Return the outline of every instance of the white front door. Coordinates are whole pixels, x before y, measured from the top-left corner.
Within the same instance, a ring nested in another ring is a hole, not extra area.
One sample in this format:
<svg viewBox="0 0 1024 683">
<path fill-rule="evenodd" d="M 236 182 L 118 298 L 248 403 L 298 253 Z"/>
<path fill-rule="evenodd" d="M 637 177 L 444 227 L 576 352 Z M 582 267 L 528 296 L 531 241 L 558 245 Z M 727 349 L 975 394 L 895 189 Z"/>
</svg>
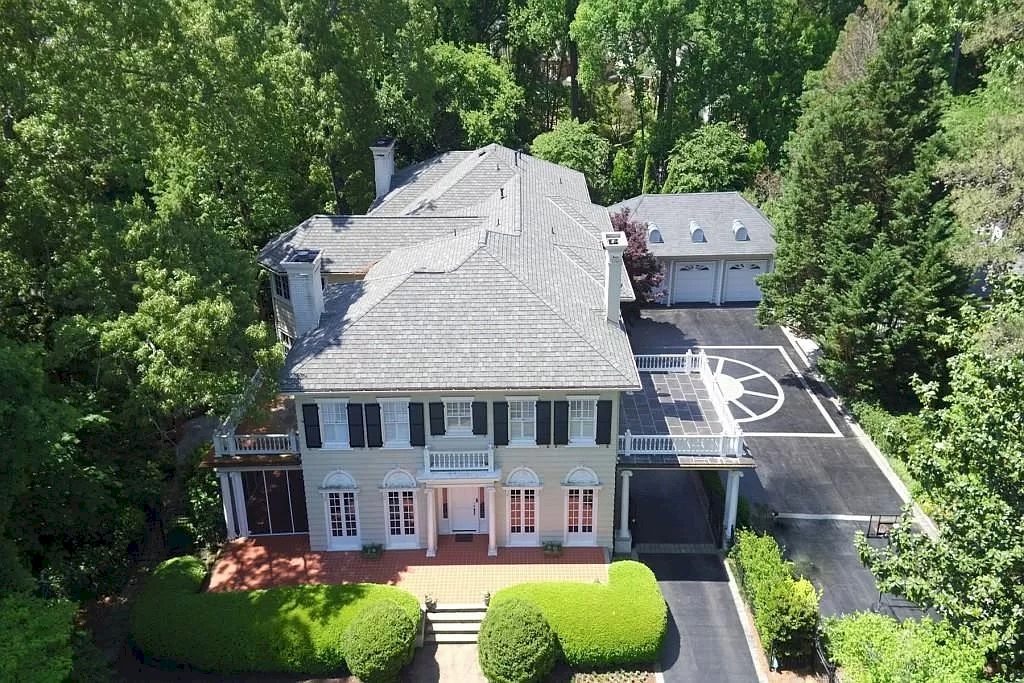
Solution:
<svg viewBox="0 0 1024 683">
<path fill-rule="evenodd" d="M 387 513 L 387 546 L 391 548 L 418 548 L 419 540 L 416 517 L 416 492 L 412 490 L 399 490 L 397 491 L 386 491 Z"/>
<path fill-rule="evenodd" d="M 761 291 L 754 278 L 764 274 L 767 270 L 767 261 L 731 261 L 726 264 L 722 301 L 727 302 L 756 302 L 761 300 Z"/>
<path fill-rule="evenodd" d="M 516 488 L 507 490 L 508 503 L 509 545 L 516 546 L 535 546 L 539 544 L 537 525 L 537 488 Z"/>
<path fill-rule="evenodd" d="M 715 272 L 715 262 L 675 262 L 673 269 L 673 288 L 672 299 L 673 303 L 693 303 L 698 302 L 709 303 L 714 300 Z"/>
<path fill-rule="evenodd" d="M 357 550 L 361 547 L 356 496 L 355 491 L 329 491 L 326 497 L 328 532 L 328 550 Z"/>
<path fill-rule="evenodd" d="M 566 490 L 566 545 L 596 545 L 595 521 L 596 493 L 595 488 L 571 487 Z"/>
<path fill-rule="evenodd" d="M 478 487 L 462 486 L 462 487 L 450 487 L 448 496 L 451 509 L 451 529 L 453 533 L 460 532 L 478 532 Z"/>
</svg>

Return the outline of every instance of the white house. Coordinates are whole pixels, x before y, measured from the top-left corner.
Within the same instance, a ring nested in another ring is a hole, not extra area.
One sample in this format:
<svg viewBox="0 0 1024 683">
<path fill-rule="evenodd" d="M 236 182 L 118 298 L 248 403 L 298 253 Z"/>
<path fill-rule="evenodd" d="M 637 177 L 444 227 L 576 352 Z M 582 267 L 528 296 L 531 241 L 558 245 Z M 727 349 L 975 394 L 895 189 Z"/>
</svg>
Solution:
<svg viewBox="0 0 1024 683">
<path fill-rule="evenodd" d="M 613 527 L 618 499 L 628 511 L 628 473 L 622 459 L 685 451 L 682 437 L 637 441 L 620 424 L 620 394 L 642 390 L 641 378 L 620 315 L 620 302 L 635 298 L 623 265 L 624 235 L 612 231 L 607 209 L 591 204 L 582 174 L 498 145 L 447 153 L 395 173 L 393 140 L 383 139 L 373 145 L 378 198 L 364 216 L 314 216 L 270 242 L 259 254 L 260 264 L 269 271 L 278 334 L 290 349 L 279 380 L 280 408 L 247 432 L 236 415 L 226 419 L 216 437 L 213 467 L 219 473 L 229 536 L 307 533 L 312 550 L 357 550 L 368 543 L 437 554 L 439 535 L 486 534 L 489 555 L 509 546 L 537 546 L 547 542 L 612 549 L 616 536 L 628 550 L 628 515 L 620 511 L 618 531 Z M 716 441 L 702 436 L 701 448 L 724 468 L 750 467 L 737 429 Z M 699 371 L 695 356 L 686 356 L 692 372 Z"/>
<path fill-rule="evenodd" d="M 776 244 L 773 238 L 773 228 L 764 215 L 738 192 L 644 194 L 608 207 L 611 215 L 628 209 L 631 219 L 648 223 L 648 246 L 661 265 L 664 275 L 660 301 L 667 305 L 686 303 L 715 304 L 758 302 L 762 297 L 756 278 L 773 270 Z"/>
</svg>

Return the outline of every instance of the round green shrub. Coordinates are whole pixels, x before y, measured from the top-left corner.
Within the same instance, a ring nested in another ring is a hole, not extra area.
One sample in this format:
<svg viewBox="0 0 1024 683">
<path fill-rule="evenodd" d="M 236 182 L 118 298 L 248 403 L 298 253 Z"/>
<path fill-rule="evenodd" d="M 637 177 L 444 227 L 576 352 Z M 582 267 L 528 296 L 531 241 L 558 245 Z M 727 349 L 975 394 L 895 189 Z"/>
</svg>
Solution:
<svg viewBox="0 0 1024 683">
<path fill-rule="evenodd" d="M 490 607 L 481 626 L 478 641 L 480 667 L 490 683 L 528 683 L 541 680 L 553 669 L 558 653 L 556 637 L 544 616 L 536 607 L 523 600 L 512 599 Z"/>
<path fill-rule="evenodd" d="M 417 627 L 402 607 L 393 601 L 382 601 L 368 606 L 355 617 L 346 630 L 342 647 L 346 663 L 352 673 L 365 683 L 388 683 L 398 680 L 400 670 L 413 659 Z"/>
</svg>

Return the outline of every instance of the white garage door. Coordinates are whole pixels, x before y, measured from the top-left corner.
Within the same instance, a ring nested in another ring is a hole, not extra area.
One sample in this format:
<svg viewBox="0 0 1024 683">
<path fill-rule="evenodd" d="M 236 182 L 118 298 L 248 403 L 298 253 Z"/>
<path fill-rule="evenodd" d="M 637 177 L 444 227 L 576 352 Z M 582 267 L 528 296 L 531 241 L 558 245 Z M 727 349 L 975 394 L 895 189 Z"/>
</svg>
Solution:
<svg viewBox="0 0 1024 683">
<path fill-rule="evenodd" d="M 754 279 L 767 271 L 767 261 L 731 261 L 726 263 L 722 302 L 752 302 L 761 300 L 761 292 Z"/>
<path fill-rule="evenodd" d="M 674 266 L 673 287 L 673 302 L 677 303 L 688 302 L 713 302 L 715 275 L 715 262 L 676 262 Z"/>
</svg>

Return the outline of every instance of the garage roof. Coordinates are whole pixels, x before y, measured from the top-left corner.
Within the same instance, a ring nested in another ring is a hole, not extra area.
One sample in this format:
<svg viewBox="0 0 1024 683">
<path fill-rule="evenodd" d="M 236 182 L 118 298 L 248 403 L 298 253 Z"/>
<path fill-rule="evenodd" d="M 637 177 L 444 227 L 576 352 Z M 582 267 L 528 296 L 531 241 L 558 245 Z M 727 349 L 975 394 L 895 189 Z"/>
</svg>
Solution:
<svg viewBox="0 0 1024 683">
<path fill-rule="evenodd" d="M 772 235 L 773 227 L 764 215 L 738 192 L 713 192 L 709 193 L 643 194 L 611 206 L 607 209 L 612 216 L 627 208 L 633 219 L 657 225 L 663 239 L 663 243 L 648 243 L 653 255 L 664 257 L 771 255 L 777 247 Z M 737 240 L 734 231 L 734 221 L 739 221 L 746 229 L 748 240 Z M 704 242 L 694 242 L 691 236 L 691 223 L 698 225 L 704 233 Z"/>
</svg>

